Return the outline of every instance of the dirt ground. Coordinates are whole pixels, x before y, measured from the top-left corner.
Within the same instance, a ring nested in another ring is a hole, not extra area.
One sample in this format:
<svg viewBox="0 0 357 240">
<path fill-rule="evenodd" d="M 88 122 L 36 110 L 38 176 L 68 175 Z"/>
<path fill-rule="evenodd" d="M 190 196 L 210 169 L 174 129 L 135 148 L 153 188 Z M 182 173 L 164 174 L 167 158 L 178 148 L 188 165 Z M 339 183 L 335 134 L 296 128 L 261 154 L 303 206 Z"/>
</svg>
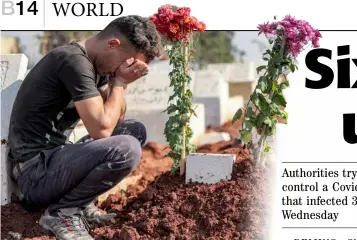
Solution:
<svg viewBox="0 0 357 240">
<path fill-rule="evenodd" d="M 192 184 L 184 185 L 184 178 L 177 175 L 172 176 L 168 172 L 172 163 L 172 159 L 164 158 L 166 145 L 150 142 L 143 149 L 143 157 L 139 166 L 131 175 L 141 174 L 143 176 L 136 186 L 130 186 L 125 194 L 110 195 L 108 199 L 100 204 L 103 210 L 116 212 L 118 216 L 116 224 L 105 227 L 95 228 L 92 233 L 97 240 L 112 239 L 116 240 L 155 239 L 224 239 L 257 240 L 265 236 L 263 229 L 265 222 L 263 218 L 266 201 L 263 200 L 269 195 L 267 184 L 268 170 L 262 170 L 254 168 L 246 149 L 232 147 L 233 141 L 205 145 L 199 148 L 197 152 L 225 153 L 236 154 L 237 158 L 231 180 L 218 183 L 214 185 Z M 53 240 L 53 236 L 43 231 L 38 224 L 41 213 L 27 213 L 17 202 L 1 207 L 1 239 Z M 237 127 L 228 123 L 218 128 L 209 128 L 208 131 L 227 131 L 233 137 L 237 136 Z"/>
</svg>

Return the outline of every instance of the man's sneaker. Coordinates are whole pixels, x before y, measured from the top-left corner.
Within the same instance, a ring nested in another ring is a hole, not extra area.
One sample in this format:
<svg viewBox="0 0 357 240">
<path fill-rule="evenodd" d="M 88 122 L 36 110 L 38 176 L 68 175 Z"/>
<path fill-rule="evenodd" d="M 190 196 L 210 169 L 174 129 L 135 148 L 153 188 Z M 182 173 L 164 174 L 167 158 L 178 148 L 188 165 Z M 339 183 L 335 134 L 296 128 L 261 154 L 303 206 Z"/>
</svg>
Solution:
<svg viewBox="0 0 357 240">
<path fill-rule="evenodd" d="M 98 224 L 102 225 L 110 222 L 113 223 L 115 223 L 115 219 L 114 218 L 118 215 L 114 213 L 103 213 L 95 206 L 94 202 L 91 202 L 91 203 L 85 206 L 82 210 L 83 217 L 90 223 L 93 224 Z"/>
<path fill-rule="evenodd" d="M 61 209 L 55 213 L 51 215 L 46 211 L 44 215 L 42 215 L 39 222 L 40 226 L 47 230 L 52 232 L 56 237 L 57 240 L 94 240 L 89 233 L 86 221 L 79 212 L 77 207 L 72 209 Z"/>
</svg>

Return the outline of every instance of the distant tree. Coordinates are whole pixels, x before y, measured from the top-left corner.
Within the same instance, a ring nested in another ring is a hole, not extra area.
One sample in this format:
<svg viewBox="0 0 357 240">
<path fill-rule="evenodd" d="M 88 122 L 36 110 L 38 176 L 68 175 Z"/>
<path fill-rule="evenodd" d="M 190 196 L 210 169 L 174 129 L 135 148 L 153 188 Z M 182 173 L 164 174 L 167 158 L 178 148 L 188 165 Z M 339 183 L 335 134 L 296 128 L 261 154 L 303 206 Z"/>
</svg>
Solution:
<svg viewBox="0 0 357 240">
<path fill-rule="evenodd" d="M 231 63 L 235 61 L 235 56 L 238 56 L 239 60 L 243 61 L 243 59 L 245 52 L 238 49 L 238 47 L 233 45 L 233 40 L 235 33 L 234 31 L 206 31 L 208 32 L 199 33 L 198 41 L 196 51 L 194 56 L 195 56 L 196 61 L 201 68 L 208 64 L 213 63 Z"/>
<path fill-rule="evenodd" d="M 242 61 L 244 60 L 245 52 L 239 49 L 233 43 L 233 39 L 235 32 L 231 31 L 205 31 L 207 32 L 197 33 L 193 36 L 197 39 L 196 46 L 197 46 L 195 51 L 194 56 L 195 61 L 199 68 L 204 68 L 207 64 L 216 63 L 231 63 L 237 60 Z M 166 45 L 167 43 L 163 38 L 163 44 Z M 236 55 L 239 59 L 234 59 Z"/>
<path fill-rule="evenodd" d="M 40 53 L 44 55 L 46 54 L 53 49 L 59 46 L 61 46 L 69 43 L 73 41 L 78 41 L 92 36 L 96 34 L 98 32 L 94 31 L 44 31 L 43 35 L 37 36 L 38 40 L 40 41 Z"/>
</svg>

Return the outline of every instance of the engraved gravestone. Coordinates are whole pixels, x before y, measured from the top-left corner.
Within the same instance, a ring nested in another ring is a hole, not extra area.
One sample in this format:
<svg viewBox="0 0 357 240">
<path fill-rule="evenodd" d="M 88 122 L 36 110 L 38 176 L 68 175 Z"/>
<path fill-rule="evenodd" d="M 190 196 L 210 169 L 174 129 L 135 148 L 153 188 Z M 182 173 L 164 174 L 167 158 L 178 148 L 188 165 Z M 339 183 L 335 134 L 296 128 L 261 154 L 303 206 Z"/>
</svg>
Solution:
<svg viewBox="0 0 357 240">
<path fill-rule="evenodd" d="M 142 122 L 146 126 L 147 132 L 147 141 L 155 141 L 165 143 L 166 139 L 164 133 L 165 124 L 169 116 L 162 112 L 167 108 L 169 97 L 173 94 L 173 90 L 170 86 L 169 69 L 165 71 L 152 71 L 146 76 L 130 84 L 126 91 L 125 97 L 127 104 L 127 110 L 126 117 L 127 119 L 134 118 Z M 197 109 L 198 118 L 193 117 L 190 124 L 195 127 L 194 136 L 201 134 L 204 130 L 204 110 L 202 105 L 196 105 Z"/>
<path fill-rule="evenodd" d="M 7 161 L 7 147 L 9 124 L 12 107 L 18 91 L 23 79 L 27 69 L 28 61 L 27 57 L 22 54 L 11 54 L 9 55 L 1 55 L 0 63 L 1 89 L 1 205 L 8 204 L 11 200 L 11 194 L 14 189 L 11 181 L 10 174 L 10 167 Z"/>
<path fill-rule="evenodd" d="M 170 81 L 168 76 L 169 72 L 167 71 L 161 71 L 159 72 L 150 72 L 147 76 L 143 77 L 132 83 L 128 87 L 125 96 L 126 101 L 130 109 L 140 109 L 157 108 L 162 109 L 166 108 L 169 97 L 173 93 L 171 88 L 169 87 Z"/>
</svg>

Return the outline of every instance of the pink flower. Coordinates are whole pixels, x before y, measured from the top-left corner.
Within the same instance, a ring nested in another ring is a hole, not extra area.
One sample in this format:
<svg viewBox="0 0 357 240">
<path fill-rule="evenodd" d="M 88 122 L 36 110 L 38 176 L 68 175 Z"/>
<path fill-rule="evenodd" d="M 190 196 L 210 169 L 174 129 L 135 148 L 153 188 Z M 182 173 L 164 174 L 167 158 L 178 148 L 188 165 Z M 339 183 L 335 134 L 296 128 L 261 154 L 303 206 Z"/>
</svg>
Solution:
<svg viewBox="0 0 357 240">
<path fill-rule="evenodd" d="M 278 36 L 284 37 L 285 41 L 285 48 L 287 53 L 295 57 L 304 49 L 304 47 L 310 44 L 314 47 L 319 47 L 319 39 L 322 37 L 320 32 L 312 27 L 307 21 L 302 20 L 298 20 L 290 15 L 286 15 L 281 21 L 277 22 L 269 23 L 269 22 L 258 25 L 259 34 L 264 33 L 269 40 L 274 39 Z"/>
<path fill-rule="evenodd" d="M 262 33 L 267 34 L 265 33 L 269 33 L 270 29 L 270 26 L 268 21 L 267 23 L 259 24 L 258 27 L 259 32 L 258 35 L 260 35 Z"/>
</svg>

